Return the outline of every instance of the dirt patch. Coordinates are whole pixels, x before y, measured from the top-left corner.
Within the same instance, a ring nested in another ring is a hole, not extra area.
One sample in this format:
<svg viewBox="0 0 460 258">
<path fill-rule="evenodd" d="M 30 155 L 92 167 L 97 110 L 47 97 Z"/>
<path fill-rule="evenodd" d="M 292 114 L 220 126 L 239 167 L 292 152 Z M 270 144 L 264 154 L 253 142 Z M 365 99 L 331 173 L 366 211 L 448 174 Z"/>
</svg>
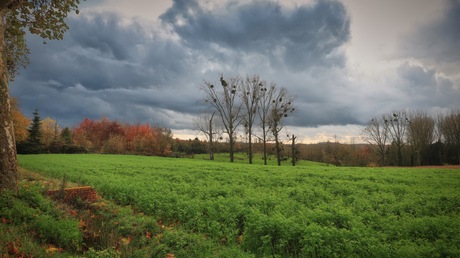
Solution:
<svg viewBox="0 0 460 258">
<path fill-rule="evenodd" d="M 74 200 L 78 198 L 83 201 L 86 201 L 92 203 L 98 200 L 99 198 L 95 189 L 90 186 L 84 186 L 80 187 L 66 188 L 62 190 L 50 190 L 47 194 L 53 198 L 58 199 L 62 199 L 64 202 L 69 203 L 73 202 Z"/>
</svg>

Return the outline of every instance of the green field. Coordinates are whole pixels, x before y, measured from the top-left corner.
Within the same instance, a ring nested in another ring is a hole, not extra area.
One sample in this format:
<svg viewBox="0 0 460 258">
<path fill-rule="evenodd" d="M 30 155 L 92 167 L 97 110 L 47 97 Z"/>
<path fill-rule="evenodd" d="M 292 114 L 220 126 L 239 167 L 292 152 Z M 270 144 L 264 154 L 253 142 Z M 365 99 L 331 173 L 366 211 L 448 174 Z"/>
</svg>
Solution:
<svg viewBox="0 0 460 258">
<path fill-rule="evenodd" d="M 336 167 L 305 163 L 298 166 L 272 166 L 237 164 L 199 159 L 177 159 L 156 157 L 88 154 L 84 155 L 29 155 L 19 156 L 19 166 L 55 178 L 66 178 L 70 181 L 85 185 L 91 185 L 104 197 L 122 205 L 130 205 L 138 211 L 166 222 L 174 223 L 175 227 L 203 237 L 214 244 L 239 249 L 239 256 L 272 257 L 460 257 L 460 170 L 449 169 Z M 181 239 L 183 245 L 192 244 L 186 239 Z M 203 249 L 203 258 L 210 253 Z"/>
</svg>

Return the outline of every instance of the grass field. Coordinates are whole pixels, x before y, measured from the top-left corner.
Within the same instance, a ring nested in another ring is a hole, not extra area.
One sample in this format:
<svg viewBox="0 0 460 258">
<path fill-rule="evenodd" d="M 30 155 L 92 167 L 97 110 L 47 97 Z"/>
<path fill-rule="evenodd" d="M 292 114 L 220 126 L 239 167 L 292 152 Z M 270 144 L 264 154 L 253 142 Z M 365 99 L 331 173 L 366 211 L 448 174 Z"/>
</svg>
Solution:
<svg viewBox="0 0 460 258">
<path fill-rule="evenodd" d="M 20 167 L 54 178 L 63 178 L 82 185 L 91 185 L 104 197 L 122 205 L 131 205 L 136 210 L 190 234 L 194 234 L 217 246 L 224 246 L 239 250 L 232 256 L 279 257 L 460 257 L 460 170 L 450 169 L 396 168 L 369 168 L 335 167 L 306 162 L 297 166 L 271 166 L 238 164 L 200 159 L 177 159 L 139 156 L 103 155 L 35 155 L 19 156 Z M 187 257 L 187 252 L 198 240 L 171 235 L 172 241 L 184 250 L 183 257 Z M 222 256 L 211 251 L 214 247 L 206 245 L 200 247 L 208 250 L 193 250 L 194 254 L 201 257 Z"/>
</svg>

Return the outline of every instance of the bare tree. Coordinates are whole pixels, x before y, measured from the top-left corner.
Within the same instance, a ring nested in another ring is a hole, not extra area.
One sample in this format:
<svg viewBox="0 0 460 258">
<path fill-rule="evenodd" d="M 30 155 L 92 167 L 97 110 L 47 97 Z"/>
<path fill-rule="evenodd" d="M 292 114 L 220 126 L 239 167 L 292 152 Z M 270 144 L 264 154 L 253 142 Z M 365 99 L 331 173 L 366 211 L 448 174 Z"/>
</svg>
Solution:
<svg viewBox="0 0 460 258">
<path fill-rule="evenodd" d="M 439 129 L 442 136 L 443 141 L 445 142 L 446 146 L 451 153 L 455 153 L 457 163 L 460 164 L 460 110 L 452 110 L 451 112 L 443 116 L 439 120 Z"/>
<path fill-rule="evenodd" d="M 269 122 L 270 112 L 273 102 L 274 98 L 275 100 L 276 84 L 272 83 L 267 89 L 267 84 L 264 80 L 260 82 L 259 106 L 257 114 L 258 114 L 260 121 L 260 126 L 262 130 L 263 151 L 263 155 L 264 165 L 267 165 L 267 143 L 270 129 L 269 128 Z"/>
<path fill-rule="evenodd" d="M 216 87 L 213 83 L 205 81 L 201 88 L 201 89 L 205 94 L 203 101 L 216 111 L 221 119 L 222 125 L 225 132 L 229 136 L 230 154 L 230 162 L 234 162 L 234 153 L 235 139 L 237 127 L 241 124 L 241 111 L 242 105 L 237 96 L 237 92 L 241 90 L 241 79 L 238 77 L 234 77 L 228 78 L 228 81 L 223 78 L 221 74 L 220 81 L 221 87 Z"/>
<path fill-rule="evenodd" d="M 392 144 L 396 147 L 397 161 L 398 166 L 403 166 L 403 158 L 402 151 L 405 144 L 404 140 L 406 136 L 406 132 L 407 126 L 409 120 L 405 111 L 395 111 L 391 114 L 384 115 L 384 120 L 388 125 L 389 132 L 392 139 Z"/>
<path fill-rule="evenodd" d="M 241 94 L 240 94 L 244 109 L 244 114 L 242 117 L 244 121 L 244 125 L 246 132 L 248 136 L 248 154 L 249 164 L 253 163 L 252 137 L 253 133 L 253 126 L 255 122 L 257 117 L 257 113 L 259 102 L 260 89 L 262 85 L 263 85 L 258 75 L 255 75 L 251 77 L 247 76 L 242 84 L 241 90 Z"/>
<path fill-rule="evenodd" d="M 413 160 L 413 165 L 423 165 L 423 158 L 427 152 L 430 145 L 434 142 L 435 138 L 435 120 L 423 112 L 412 112 L 409 114 L 408 129 L 407 140 L 410 145 L 412 150 Z"/>
<path fill-rule="evenodd" d="M 379 118 L 373 117 L 363 130 L 363 139 L 368 143 L 369 143 L 373 151 L 379 159 L 379 165 L 383 166 L 386 162 L 386 147 L 388 140 L 389 134 L 388 130 L 389 130 L 388 124 L 384 115 Z"/>
<path fill-rule="evenodd" d="M 210 160 L 214 160 L 214 141 L 218 141 L 217 140 L 220 134 L 218 129 L 216 127 L 216 123 L 214 119 L 214 117 L 216 112 L 215 110 L 212 114 L 208 114 L 210 113 L 200 115 L 194 122 L 196 128 L 205 135 L 206 139 L 208 142 L 208 146 L 210 158 Z"/>
<path fill-rule="evenodd" d="M 282 152 L 280 139 L 279 134 L 283 128 L 282 119 L 288 117 L 288 114 L 294 112 L 293 103 L 293 97 L 287 96 L 287 90 L 284 88 L 279 89 L 281 90 L 275 91 L 274 96 L 272 103 L 268 119 L 268 124 L 271 131 L 274 137 L 275 141 L 275 149 L 277 157 L 277 162 L 278 166 L 281 166 L 281 154 Z"/>
</svg>

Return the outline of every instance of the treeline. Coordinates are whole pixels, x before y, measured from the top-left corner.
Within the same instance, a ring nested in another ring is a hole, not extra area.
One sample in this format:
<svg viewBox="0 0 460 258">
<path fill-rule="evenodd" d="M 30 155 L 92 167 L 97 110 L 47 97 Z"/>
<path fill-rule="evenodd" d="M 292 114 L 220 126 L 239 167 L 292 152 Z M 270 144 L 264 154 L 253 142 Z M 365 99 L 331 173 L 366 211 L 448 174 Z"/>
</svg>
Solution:
<svg viewBox="0 0 460 258">
<path fill-rule="evenodd" d="M 55 120 L 48 118 L 41 120 L 37 109 L 34 113 L 34 117 L 26 131 L 26 137 L 22 136 L 17 142 L 17 153 L 22 154 L 49 153 L 85 153 L 132 154 L 166 156 L 170 156 L 173 150 L 173 142 L 172 133 L 170 129 L 159 127 L 153 127 L 148 124 L 124 124 L 104 118 L 97 120 L 85 119 L 75 128 L 71 129 L 67 127 L 62 129 Z"/>
<path fill-rule="evenodd" d="M 377 159 L 377 164 L 383 166 L 416 166 L 431 165 L 460 164 L 460 110 L 453 110 L 444 114 L 440 114 L 435 118 L 423 112 L 417 111 L 408 112 L 404 111 L 396 111 L 375 117 L 367 124 L 363 130 L 363 139 L 368 142 L 373 152 Z"/>
<path fill-rule="evenodd" d="M 308 144 L 297 144 L 296 148 L 298 151 L 298 159 L 314 161 L 338 166 L 375 166 L 377 165 L 375 156 L 370 148 L 369 144 L 345 144 L 337 142 L 322 142 L 324 143 Z"/>
<path fill-rule="evenodd" d="M 203 142 L 197 138 L 188 140 L 174 139 L 171 130 L 167 128 L 155 127 L 148 124 L 126 124 L 104 118 L 97 120 L 85 119 L 75 128 L 60 128 L 57 121 L 50 118 L 41 119 L 37 109 L 34 113 L 34 117 L 31 121 L 19 111 L 17 103 L 13 98 L 12 107 L 12 112 L 15 125 L 15 134 L 18 154 L 39 153 L 86 153 L 131 154 L 179 157 L 190 156 L 197 154 L 209 153 L 212 160 L 212 153 L 225 153 L 238 152 L 243 153 L 252 158 L 252 153 L 265 153 L 265 161 L 272 156 L 281 162 L 291 163 L 292 156 L 297 160 L 310 160 L 340 166 L 420 166 L 433 165 L 460 164 L 460 110 L 453 110 L 444 114 L 440 114 L 435 118 L 418 111 L 397 111 L 372 118 L 363 129 L 362 138 L 367 144 L 346 144 L 335 142 L 329 142 L 313 144 L 295 144 L 294 149 L 290 143 L 264 141 L 259 139 L 252 143 L 242 136 L 241 141 L 234 141 L 231 145 L 228 139 L 217 138 L 211 143 L 209 139 L 214 138 L 216 129 L 205 127 L 208 131 L 208 140 Z M 213 125 L 212 117 L 204 120 L 204 124 Z"/>
</svg>

